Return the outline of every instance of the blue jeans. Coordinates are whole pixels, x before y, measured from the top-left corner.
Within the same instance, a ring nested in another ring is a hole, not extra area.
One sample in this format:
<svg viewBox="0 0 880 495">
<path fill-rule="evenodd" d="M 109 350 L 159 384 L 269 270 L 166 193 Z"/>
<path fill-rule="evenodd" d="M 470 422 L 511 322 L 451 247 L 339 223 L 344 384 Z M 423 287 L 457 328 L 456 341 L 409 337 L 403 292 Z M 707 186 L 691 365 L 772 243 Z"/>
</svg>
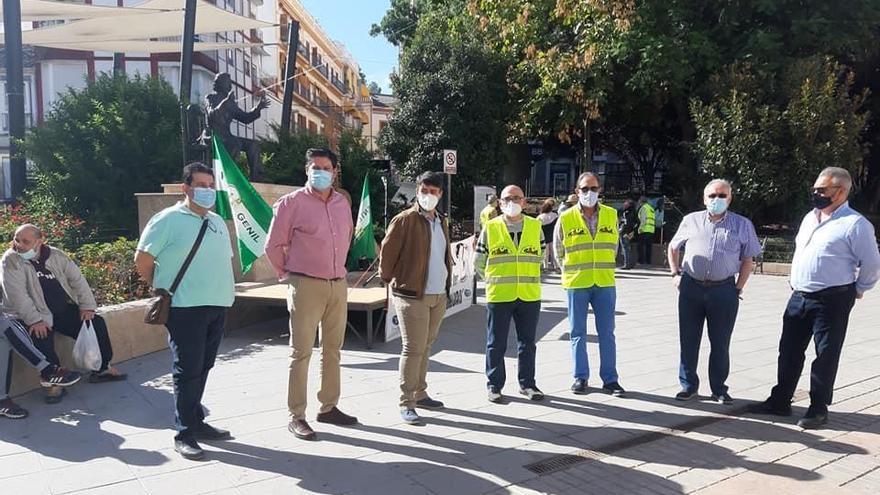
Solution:
<svg viewBox="0 0 880 495">
<path fill-rule="evenodd" d="M 567 289 L 568 307 L 568 316 L 571 329 L 570 337 L 574 366 L 574 378 L 589 379 L 589 367 L 586 342 L 588 308 L 592 306 L 595 318 L 599 344 L 600 366 L 600 377 L 605 385 L 617 382 L 618 378 L 616 367 L 616 345 L 614 333 L 615 323 L 616 287 L 594 287 L 587 288 Z"/>
<path fill-rule="evenodd" d="M 535 381 L 536 331 L 540 313 L 540 301 L 528 302 L 518 300 L 510 302 L 487 304 L 488 323 L 487 328 L 486 373 L 488 380 L 488 387 L 500 392 L 505 384 L 506 374 L 504 362 L 511 318 L 514 320 L 517 335 L 518 381 L 521 389 L 536 387 Z"/>
<path fill-rule="evenodd" d="M 727 392 L 726 381 L 730 372 L 729 346 L 738 310 L 739 300 L 733 278 L 721 285 L 706 287 L 700 285 L 685 273 L 680 281 L 678 302 L 680 345 L 680 364 L 679 379 L 683 390 L 696 393 L 699 387 L 699 379 L 697 375 L 697 367 L 703 328 L 705 322 L 711 346 L 709 361 L 709 381 L 712 394 L 718 396 Z"/>
</svg>

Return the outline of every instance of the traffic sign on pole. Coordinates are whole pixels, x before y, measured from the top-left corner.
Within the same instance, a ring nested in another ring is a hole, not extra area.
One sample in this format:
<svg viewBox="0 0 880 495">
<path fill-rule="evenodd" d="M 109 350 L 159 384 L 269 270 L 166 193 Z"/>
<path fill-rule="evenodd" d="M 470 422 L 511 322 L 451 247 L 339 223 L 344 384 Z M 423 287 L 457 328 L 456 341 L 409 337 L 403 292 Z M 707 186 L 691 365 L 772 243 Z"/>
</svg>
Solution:
<svg viewBox="0 0 880 495">
<path fill-rule="evenodd" d="M 447 174 L 457 174 L 457 150 L 443 150 L 443 162 L 444 172 Z"/>
</svg>

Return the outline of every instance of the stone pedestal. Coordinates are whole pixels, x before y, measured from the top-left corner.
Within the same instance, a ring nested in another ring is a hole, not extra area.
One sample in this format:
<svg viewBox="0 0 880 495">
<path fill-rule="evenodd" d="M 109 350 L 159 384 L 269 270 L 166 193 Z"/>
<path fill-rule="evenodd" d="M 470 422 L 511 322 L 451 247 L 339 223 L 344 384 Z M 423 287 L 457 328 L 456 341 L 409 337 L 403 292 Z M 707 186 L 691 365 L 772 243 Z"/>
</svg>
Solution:
<svg viewBox="0 0 880 495">
<path fill-rule="evenodd" d="M 138 204 L 138 212 L 139 232 L 142 232 L 149 219 L 158 212 L 182 200 L 181 184 L 163 184 L 163 192 L 157 193 L 136 193 Z M 270 280 L 275 277 L 274 273 L 265 257 L 258 259 L 249 273 L 244 276 L 241 272 L 238 257 L 237 241 L 232 222 L 226 222 L 230 232 L 235 259 L 233 265 L 236 282 L 249 282 Z M 271 206 L 281 197 L 297 189 L 297 186 L 291 186 L 263 183 L 252 183 L 255 189 L 267 203 Z"/>
</svg>

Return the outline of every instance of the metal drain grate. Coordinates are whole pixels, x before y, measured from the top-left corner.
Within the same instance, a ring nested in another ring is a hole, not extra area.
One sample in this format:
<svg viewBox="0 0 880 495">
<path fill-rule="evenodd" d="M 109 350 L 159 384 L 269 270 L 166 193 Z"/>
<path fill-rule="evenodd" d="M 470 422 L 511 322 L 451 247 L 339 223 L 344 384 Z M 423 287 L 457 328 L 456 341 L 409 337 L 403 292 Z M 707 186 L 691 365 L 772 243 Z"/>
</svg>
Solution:
<svg viewBox="0 0 880 495">
<path fill-rule="evenodd" d="M 660 440 L 666 437 L 681 434 L 741 415 L 746 412 L 746 407 L 742 406 L 728 412 L 725 416 L 713 416 L 701 417 L 682 423 L 664 431 L 647 432 L 643 434 L 609 444 L 602 447 L 602 452 L 591 450 L 583 450 L 570 454 L 563 454 L 555 456 L 524 466 L 525 469 L 542 476 L 564 470 L 581 463 L 592 460 L 597 460 L 623 450 Z M 798 402 L 809 397 L 810 392 L 800 389 L 794 393 L 793 402 Z"/>
<path fill-rule="evenodd" d="M 570 468 L 575 465 L 586 461 L 598 459 L 605 456 L 606 454 L 590 450 L 583 450 L 572 454 L 565 454 L 556 456 L 534 463 L 524 466 L 527 469 L 539 475 L 544 475 Z"/>
</svg>

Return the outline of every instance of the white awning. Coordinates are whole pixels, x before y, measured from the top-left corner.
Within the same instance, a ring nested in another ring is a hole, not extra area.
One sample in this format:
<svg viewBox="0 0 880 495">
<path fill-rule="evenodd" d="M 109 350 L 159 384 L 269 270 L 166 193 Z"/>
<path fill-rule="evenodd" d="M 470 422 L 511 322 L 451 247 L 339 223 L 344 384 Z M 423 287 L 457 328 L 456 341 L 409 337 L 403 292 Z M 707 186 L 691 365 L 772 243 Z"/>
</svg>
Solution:
<svg viewBox="0 0 880 495">
<path fill-rule="evenodd" d="M 158 7 L 146 7 L 142 5 L 138 9 L 125 7 L 101 6 L 77 3 L 42 0 L 21 0 L 21 21 L 43 21 L 73 19 L 87 19 L 105 17 L 116 17 L 126 15 L 142 15 L 152 11 L 156 12 L 164 10 Z M 183 7 L 170 7 L 170 9 L 179 9 Z M 2 11 L 0 11 L 0 21 L 2 21 Z"/>
<path fill-rule="evenodd" d="M 129 16 L 122 22 L 112 17 L 102 17 L 86 19 L 51 27 L 22 32 L 22 43 L 41 46 L 56 46 L 84 42 L 134 40 L 167 37 L 182 36 L 184 13 L 183 9 L 171 11 L 153 12 Z M 242 16 L 226 11 L 204 1 L 199 1 L 196 13 L 195 34 L 199 34 L 254 29 L 274 26 L 273 24 Z M 151 0 L 129 10 L 178 8 L 182 9 L 185 0 Z"/>
<path fill-rule="evenodd" d="M 120 40 L 113 41 L 101 41 L 53 44 L 39 44 L 43 47 L 72 50 L 91 51 L 124 52 L 167 53 L 176 53 L 181 51 L 181 41 Z M 221 43 L 195 42 L 193 52 L 203 52 L 215 50 L 236 49 L 243 49 L 260 45 L 255 43 Z"/>
</svg>

